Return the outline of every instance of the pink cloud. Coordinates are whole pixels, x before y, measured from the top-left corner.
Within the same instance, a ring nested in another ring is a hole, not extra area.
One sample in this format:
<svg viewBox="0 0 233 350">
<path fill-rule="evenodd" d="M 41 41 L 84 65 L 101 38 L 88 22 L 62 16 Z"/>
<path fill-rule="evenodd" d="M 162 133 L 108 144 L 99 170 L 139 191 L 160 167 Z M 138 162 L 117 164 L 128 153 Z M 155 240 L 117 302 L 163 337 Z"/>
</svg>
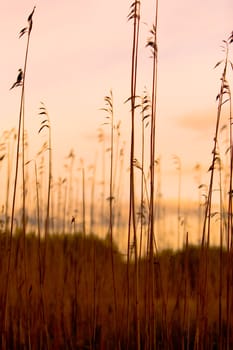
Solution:
<svg viewBox="0 0 233 350">
<path fill-rule="evenodd" d="M 200 111 L 188 113 L 179 117 L 176 118 L 176 125 L 184 129 L 192 130 L 193 131 L 199 133 L 212 134 L 216 123 L 216 113 L 213 109 L 213 111 L 204 111 L 202 112 Z"/>
</svg>

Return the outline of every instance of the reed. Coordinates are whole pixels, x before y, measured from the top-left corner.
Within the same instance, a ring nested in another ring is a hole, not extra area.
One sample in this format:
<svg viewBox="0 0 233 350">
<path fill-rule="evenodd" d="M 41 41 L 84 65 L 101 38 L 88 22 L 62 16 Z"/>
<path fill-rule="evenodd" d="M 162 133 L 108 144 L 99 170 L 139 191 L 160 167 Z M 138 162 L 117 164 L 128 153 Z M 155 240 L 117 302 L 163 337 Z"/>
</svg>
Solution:
<svg viewBox="0 0 233 350">
<path fill-rule="evenodd" d="M 3 310 L 1 326 L 2 344 L 3 349 L 7 349 L 7 344 L 6 333 L 8 318 L 8 304 L 9 290 L 10 274 L 12 258 L 12 239 L 13 235 L 14 219 L 16 196 L 17 185 L 19 165 L 19 160 L 20 142 L 22 146 L 22 176 L 23 190 L 22 211 L 23 231 L 24 249 L 23 247 L 24 265 L 24 274 L 26 289 L 27 298 L 29 298 L 27 282 L 27 270 L 25 253 L 26 245 L 26 229 L 25 206 L 25 192 L 24 159 L 24 138 L 25 134 L 24 117 L 25 84 L 27 64 L 28 60 L 29 46 L 33 22 L 32 19 L 34 14 L 35 8 L 34 6 L 33 10 L 28 17 L 28 25 L 21 30 L 19 35 L 20 39 L 24 34 L 27 34 L 27 40 L 24 63 L 24 69 L 20 69 L 16 80 L 11 89 L 16 87 L 21 86 L 21 92 L 18 124 L 17 141 L 16 160 L 13 193 L 12 206 L 10 228 L 10 232 L 8 254 L 7 268 L 6 277 L 4 297 L 4 310 Z M 28 339 L 27 339 L 29 348 L 31 347 L 30 342 L 30 336 L 28 333 Z M 27 327 L 29 327 L 29 320 L 27 316 Z"/>
<path fill-rule="evenodd" d="M 135 269 L 135 277 L 134 281 L 135 285 L 135 308 L 134 312 L 135 314 L 136 344 L 136 348 L 139 350 L 140 348 L 140 327 L 139 310 L 138 287 L 138 260 L 136 222 L 135 197 L 135 181 L 134 170 L 135 148 L 135 116 L 136 98 L 137 80 L 138 58 L 139 40 L 140 18 L 140 13 L 141 1 L 136 1 L 131 4 L 130 9 L 128 16 L 128 20 L 133 21 L 133 43 L 132 47 L 131 70 L 131 92 L 130 96 L 131 110 L 131 128 L 130 151 L 130 187 L 129 206 L 128 229 L 128 243 L 127 260 L 128 264 L 127 283 L 127 321 L 128 338 L 129 336 L 129 326 L 130 310 L 129 306 L 130 300 L 130 295 L 129 290 L 130 286 L 129 281 L 129 265 L 130 253 L 131 231 L 133 232 L 133 245 L 134 249 Z"/>
<path fill-rule="evenodd" d="M 155 2 L 155 19 L 145 47 L 152 52 L 152 83 L 150 92 L 144 91 L 141 97 L 137 96 L 141 18 L 141 1 L 131 3 L 128 19 L 133 24 L 131 57 L 130 96 L 126 101 L 130 103 L 130 116 L 129 161 L 129 197 L 127 211 L 123 198 L 124 163 L 127 147 L 121 140 L 121 122 L 116 120 L 112 89 L 104 98 L 105 129 L 99 129 L 100 157 L 97 151 L 94 163 L 87 167 L 84 157 L 80 159 L 76 174 L 76 153 L 72 148 L 65 160 L 65 176 L 56 179 L 53 164 L 51 120 L 46 107 L 42 102 L 39 108 L 40 125 L 38 133 L 47 138 L 34 159 L 28 160 L 28 137 L 24 123 L 25 103 L 25 82 L 34 8 L 28 19 L 28 26 L 22 29 L 20 36 L 28 35 L 24 65 L 11 89 L 20 87 L 21 91 L 18 131 L 13 130 L 3 133 L 0 143 L 0 172 L 6 175 L 3 216 L 0 234 L 0 294 L 1 348 L 5 350 L 18 349 L 129 349 L 145 350 L 160 349 L 231 349 L 233 345 L 232 262 L 232 200 L 233 162 L 231 92 L 228 80 L 229 67 L 233 67 L 229 59 L 229 48 L 233 41 L 233 32 L 224 43 L 225 57 L 215 67 L 223 65 L 220 88 L 216 99 L 217 112 L 208 187 L 202 183 L 200 163 L 196 164 L 194 171 L 198 194 L 196 210 L 198 244 L 192 247 L 189 229 L 182 220 L 183 213 L 181 183 L 183 172 L 182 160 L 177 154 L 174 158 L 178 177 L 175 209 L 176 221 L 176 250 L 159 250 L 159 238 L 166 233 L 161 221 L 161 198 L 163 173 L 156 146 L 157 138 L 158 52 L 158 1 Z M 117 243 L 124 234 L 124 228 L 127 236 L 127 249 L 126 254 L 118 248 Z M 212 246 L 212 226 L 218 229 L 219 239 L 217 248 Z M 223 157 L 223 131 L 228 133 L 227 149 Z M 223 107 L 229 118 L 227 126 L 222 125 Z M 33 234 L 29 232 L 28 219 L 35 221 Z M 205 202 L 202 209 L 201 197 L 205 188 Z M 29 212 L 31 198 L 35 199 L 34 208 Z M 99 222 L 101 226 L 102 239 L 97 236 Z M 11 209 L 9 202 L 12 187 L 13 197 Z M 99 194 L 97 183 L 98 175 L 101 179 Z M 15 221 L 17 213 L 21 213 L 21 220 Z M 214 192 L 218 201 L 216 210 L 214 199 Z M 137 143 L 141 146 L 137 157 Z M 15 196 L 21 188 L 22 196 Z M 15 175 L 10 175 L 15 164 Z"/>
<path fill-rule="evenodd" d="M 109 96 L 105 96 L 104 101 L 105 99 L 106 108 L 102 108 L 107 114 L 106 119 L 107 117 L 107 123 L 110 127 L 110 162 L 109 185 L 109 195 L 108 199 L 109 203 L 109 228 L 108 233 L 110 242 L 111 256 L 112 280 L 113 287 L 114 303 L 114 326 L 116 335 L 116 343 L 118 343 L 118 330 L 117 326 L 118 322 L 118 318 L 117 295 L 117 291 L 115 273 L 114 251 L 113 240 L 114 219 L 113 202 L 115 198 L 114 195 L 114 173 L 113 175 L 114 167 L 114 125 L 115 121 L 114 119 L 113 96 L 111 89 Z M 118 346 L 120 347 L 120 343 Z"/>
<path fill-rule="evenodd" d="M 226 77 L 227 73 L 227 68 L 229 63 L 228 54 L 228 49 L 229 43 L 224 40 L 225 50 L 225 59 L 219 62 L 214 66 L 217 67 L 223 62 L 223 70 L 222 72 L 220 89 L 216 99 L 218 103 L 217 110 L 216 124 L 214 138 L 214 143 L 212 153 L 212 162 L 209 168 L 210 176 L 208 191 L 205 208 L 205 213 L 203 223 L 202 240 L 201 245 L 200 270 L 199 275 L 200 273 L 199 295 L 197 303 L 197 325 L 195 343 L 195 348 L 204 348 L 208 346 L 205 336 L 208 326 L 208 319 L 207 315 L 208 303 L 208 297 L 209 291 L 207 283 L 208 279 L 209 259 L 209 252 L 211 228 L 211 217 L 213 217 L 212 208 L 212 200 L 214 181 L 214 176 L 217 170 L 221 171 L 221 160 L 219 150 L 219 135 L 223 104 L 231 100 L 228 98 L 224 100 L 226 94 L 230 97 L 230 92 Z M 229 253 L 230 236 L 229 232 L 231 231 L 232 223 L 232 197 L 229 195 L 228 208 L 227 231 L 227 248 Z M 226 322 L 227 326 L 227 348 L 229 348 L 230 320 L 229 311 Z M 229 184 L 229 193 L 230 195 L 232 186 L 232 178 L 230 174 Z M 227 296 L 226 300 L 229 300 L 229 287 L 227 287 Z M 230 162 L 229 169 L 232 174 L 232 165 Z M 229 148 L 232 149 L 232 145 L 230 144 Z M 228 310 L 229 306 L 228 303 L 226 310 Z M 231 109 L 230 111 L 230 120 L 231 118 Z M 229 283 L 229 275 L 227 279 Z M 220 236 L 223 234 L 220 231 Z M 231 125 L 230 127 L 230 134 L 231 132 Z M 221 203 L 221 196 L 220 198 L 220 205 Z M 231 141 L 231 135 L 230 137 L 230 143 Z M 221 311 L 221 305 L 220 307 L 220 313 Z M 220 337 L 221 339 L 221 332 Z"/>
</svg>

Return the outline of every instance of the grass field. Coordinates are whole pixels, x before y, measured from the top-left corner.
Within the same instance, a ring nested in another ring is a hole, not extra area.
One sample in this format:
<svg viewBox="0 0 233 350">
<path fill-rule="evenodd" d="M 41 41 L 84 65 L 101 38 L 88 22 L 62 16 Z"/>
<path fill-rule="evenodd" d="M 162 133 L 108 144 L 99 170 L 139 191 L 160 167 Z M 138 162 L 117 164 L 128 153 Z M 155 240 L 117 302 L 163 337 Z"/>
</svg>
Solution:
<svg viewBox="0 0 233 350">
<path fill-rule="evenodd" d="M 158 0 L 155 5 L 155 17 L 146 45 L 152 55 L 151 65 L 152 85 L 150 90 L 138 95 L 137 88 L 141 1 L 131 3 L 128 19 L 133 25 L 131 71 L 129 75 L 131 94 L 125 102 L 130 105 L 131 126 L 129 144 L 128 164 L 124 164 L 125 149 L 121 139 L 121 123 L 115 117 L 115 108 L 112 89 L 104 98 L 103 114 L 105 130 L 100 129 L 98 139 L 101 150 L 101 160 L 87 167 L 84 159 L 79 160 L 78 177 L 74 169 L 75 155 L 72 149 L 66 159 L 65 176 L 57 178 L 53 171 L 53 154 L 52 123 L 47 108 L 42 101 L 39 105 L 39 123 L 38 134 L 43 134 L 46 139 L 34 159 L 27 159 L 28 143 L 25 122 L 25 83 L 35 7 L 28 17 L 26 26 L 20 32 L 20 37 L 27 38 L 24 64 L 11 88 L 20 90 L 18 129 L 3 132 L 0 159 L 2 176 L 0 246 L 0 346 L 2 350 L 21 349 L 35 350 L 50 349 L 137 349 L 193 349 L 200 350 L 213 349 L 230 350 L 233 346 L 233 235 L 232 206 L 233 158 L 231 92 L 228 77 L 232 64 L 229 59 L 229 50 L 233 40 L 233 31 L 224 42 L 224 58 L 215 65 L 222 68 L 219 91 L 216 98 L 216 126 L 214 134 L 208 185 L 197 184 L 201 199 L 195 209 L 198 220 L 197 245 L 191 244 L 185 216 L 182 212 L 181 183 L 182 168 L 180 157 L 173 156 L 178 176 L 174 237 L 176 250 L 158 249 L 158 237 L 165 239 L 165 225 L 170 218 L 164 215 L 161 222 L 161 192 L 160 181 L 162 177 L 156 146 L 158 48 L 157 40 L 158 24 Z M 123 167 L 127 168 L 128 197 L 125 201 L 123 182 Z M 101 176 L 99 197 L 96 196 L 97 180 L 97 170 Z M 211 245 L 213 232 L 217 237 L 218 246 Z M 122 239 L 126 242 L 124 251 L 117 246 Z M 222 122 L 223 109 L 227 116 L 227 125 Z M 227 146 L 222 134 L 223 129 L 227 132 Z M 135 152 L 136 143 L 140 145 L 140 154 Z"/>
<path fill-rule="evenodd" d="M 13 259 L 10 274 L 8 305 L 8 312 L 6 322 L 6 340 L 8 349 L 22 349 L 31 347 L 33 349 L 95 349 L 136 349 L 136 338 L 134 261 L 127 267 L 127 263 L 118 250 L 114 248 L 114 265 L 117 302 L 115 311 L 111 264 L 111 249 L 108 241 L 92 236 L 84 237 L 80 234 L 70 235 L 55 235 L 48 238 L 45 266 L 41 266 L 41 257 L 45 248 L 43 240 L 39 246 L 36 235 L 28 235 L 26 241 L 26 281 L 24 271 L 22 235 L 18 233 L 13 240 Z M 206 292 L 208 296 L 206 300 L 205 311 L 202 320 L 198 314 L 198 305 L 200 287 L 201 251 L 196 247 L 188 247 L 183 252 L 164 251 L 154 259 L 153 276 L 148 274 L 147 262 L 144 258 L 139 261 L 139 291 L 138 298 L 140 333 L 140 344 L 143 349 L 151 348 L 150 323 L 154 325 L 154 341 L 157 349 L 193 349 L 197 343 L 197 328 L 202 342 L 198 347 L 208 349 L 221 348 L 225 349 L 227 344 L 227 251 L 220 252 L 219 248 L 213 248 L 208 251 L 208 270 Z M 7 259 L 6 247 L 6 237 L 1 235 L 1 264 L 0 279 L 2 287 L 7 279 L 5 267 Z M 154 280 L 153 310 L 149 309 L 148 288 L 149 278 Z M 232 344 L 232 319 L 230 315 L 230 345 Z M 126 285 L 128 281 L 130 298 L 128 302 Z M 220 280 L 220 257 L 222 271 Z M 1 304 L 4 296 L 1 292 Z"/>
</svg>

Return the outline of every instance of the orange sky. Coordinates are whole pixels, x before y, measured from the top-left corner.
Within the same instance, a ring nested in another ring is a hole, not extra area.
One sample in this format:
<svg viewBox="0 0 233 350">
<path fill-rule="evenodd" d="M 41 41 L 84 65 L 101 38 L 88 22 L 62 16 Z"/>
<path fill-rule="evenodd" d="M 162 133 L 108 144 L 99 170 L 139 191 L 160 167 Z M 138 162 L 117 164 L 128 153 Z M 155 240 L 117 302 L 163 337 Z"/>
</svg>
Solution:
<svg viewBox="0 0 233 350">
<path fill-rule="evenodd" d="M 1 81 L 0 85 L 1 107 L 1 131 L 17 126 L 20 92 L 19 88 L 9 92 L 9 88 L 16 78 L 18 69 L 23 66 L 25 46 L 25 38 L 18 39 L 18 33 L 26 25 L 27 17 L 36 4 L 29 56 L 26 86 L 26 128 L 29 134 L 30 150 L 30 157 L 34 157 L 41 142 L 38 132 L 40 124 L 37 114 L 41 100 L 45 103 L 51 118 L 55 166 L 57 174 L 63 171 L 63 160 L 72 147 L 75 151 L 77 158 L 84 158 L 87 164 L 93 162 L 94 152 L 97 142 L 97 130 L 104 121 L 104 112 L 99 110 L 104 104 L 104 97 L 112 88 L 114 98 L 115 118 L 121 121 L 123 139 L 129 143 L 129 126 L 130 118 L 129 107 L 123 103 L 130 96 L 130 68 L 132 37 L 132 23 L 126 21 L 131 2 L 123 0 L 113 1 L 101 0 L 97 2 L 70 0 L 66 1 L 39 0 L 35 3 L 30 0 L 10 0 L 0 2 Z M 213 70 L 214 64 L 224 57 L 220 47 L 222 40 L 227 38 L 232 30 L 233 0 L 212 1 L 190 0 L 191 1 L 161 1 L 159 5 L 158 36 L 159 56 L 157 134 L 157 155 L 162 157 L 163 184 L 163 194 L 168 197 L 175 197 L 177 193 L 177 183 L 175 166 L 172 158 L 174 154 L 181 158 L 183 173 L 183 197 L 196 196 L 196 190 L 193 169 L 196 163 L 203 163 L 203 173 L 206 175 L 210 160 L 216 112 L 216 104 L 215 100 L 220 84 L 221 68 Z M 150 90 L 152 68 L 149 50 L 144 47 L 154 20 L 154 1 L 141 1 L 141 35 L 138 74 L 138 95 L 142 94 L 145 85 Z"/>
</svg>

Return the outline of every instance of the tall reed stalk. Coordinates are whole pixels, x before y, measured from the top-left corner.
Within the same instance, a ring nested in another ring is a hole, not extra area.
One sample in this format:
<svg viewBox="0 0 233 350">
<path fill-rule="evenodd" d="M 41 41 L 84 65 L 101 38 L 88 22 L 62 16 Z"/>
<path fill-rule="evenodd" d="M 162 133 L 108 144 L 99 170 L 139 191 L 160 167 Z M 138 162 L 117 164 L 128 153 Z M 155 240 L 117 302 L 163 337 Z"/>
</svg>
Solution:
<svg viewBox="0 0 233 350">
<path fill-rule="evenodd" d="M 233 187 L 233 155 L 232 116 L 232 103 L 231 92 L 229 84 L 226 78 L 226 74 L 228 63 L 233 68 L 232 62 L 228 60 L 229 52 L 229 44 L 233 43 L 233 32 L 232 32 L 227 42 L 225 42 L 226 50 L 226 54 L 223 73 L 222 76 L 222 83 L 220 92 L 219 97 L 219 103 L 222 105 L 227 102 L 229 103 L 229 138 L 230 162 L 229 166 L 230 172 L 229 176 L 228 199 L 228 212 L 227 235 L 227 290 L 226 305 L 227 315 L 226 319 L 227 329 L 227 350 L 230 350 L 230 345 L 232 334 L 231 335 L 233 325 L 232 314 L 233 309 L 231 300 L 233 295 L 232 287 L 233 277 L 233 270 L 232 266 L 233 260 L 233 217 L 232 219 L 233 211 L 232 203 Z"/>
<path fill-rule="evenodd" d="M 151 49 L 153 62 L 152 75 L 151 114 L 150 137 L 150 198 L 149 207 L 148 238 L 149 240 L 148 245 L 149 249 L 148 256 L 148 271 L 149 276 L 153 276 L 148 280 L 148 292 L 149 314 L 151 317 L 149 324 L 149 348 L 156 348 L 156 328 L 154 296 L 155 294 L 154 272 L 155 274 L 154 265 L 154 252 L 155 234 L 154 229 L 155 207 L 155 137 L 156 123 L 157 101 L 157 86 L 158 64 L 158 50 L 157 39 L 158 17 L 158 0 L 156 0 L 155 7 L 155 17 L 154 24 L 150 32 L 151 36 L 148 40 L 146 45 Z M 156 243 L 155 246 L 156 249 Z"/>
<path fill-rule="evenodd" d="M 73 215 L 74 215 L 73 208 L 73 198 L 74 200 L 73 191 L 73 170 L 75 162 L 75 154 L 73 149 L 71 149 L 68 156 L 67 157 L 69 161 L 68 169 L 69 175 L 69 180 L 68 199 L 68 218 L 69 222 L 70 222 Z"/>
<path fill-rule="evenodd" d="M 52 151 L 51 132 L 51 128 L 49 115 L 45 106 L 43 102 L 41 102 L 41 106 L 39 107 L 40 113 L 39 111 L 39 115 L 43 117 L 43 121 L 42 119 L 41 124 L 39 131 L 37 132 L 40 133 L 46 128 L 48 129 L 48 155 L 48 177 L 47 194 L 46 213 L 45 217 L 44 230 L 44 241 L 45 239 L 43 258 L 43 272 L 42 274 L 43 278 L 43 282 L 45 278 L 46 268 L 46 264 L 47 242 L 49 233 L 50 223 L 50 218 L 51 196 L 52 174 Z"/>
<path fill-rule="evenodd" d="M 22 162 L 24 162 L 24 109 L 25 89 L 25 85 L 27 65 L 28 60 L 29 46 L 33 22 L 32 20 L 35 9 L 35 6 L 28 18 L 28 26 L 24 28 L 20 31 L 19 37 L 21 37 L 27 33 L 27 40 L 25 56 L 24 61 L 24 66 L 23 70 L 19 70 L 19 73 L 16 82 L 12 86 L 12 88 L 19 86 L 21 86 L 21 94 L 20 103 L 18 124 L 17 143 L 16 158 L 15 171 L 15 175 L 13 189 L 13 194 L 11 215 L 9 244 L 8 257 L 5 288 L 4 299 L 4 305 L 1 329 L 3 350 L 7 348 L 7 341 L 6 337 L 8 316 L 8 303 L 9 287 L 11 267 L 12 253 L 12 241 L 14 224 L 14 220 L 17 186 L 19 165 L 19 161 L 20 143 L 22 146 Z M 23 232 L 25 237 L 25 192 L 23 194 Z M 24 163 L 22 164 L 23 178 L 23 190 L 25 191 L 24 172 Z M 27 297 L 29 297 L 28 293 L 26 273 L 26 267 L 25 270 L 25 281 Z M 28 345 L 30 350 L 30 336 L 28 333 Z M 25 256 L 25 244 L 24 247 L 24 259 L 26 259 Z M 22 134 L 22 140 L 20 139 Z M 28 326 L 28 319 L 27 324 Z"/>
<path fill-rule="evenodd" d="M 86 233 L 86 194 L 85 190 L 86 180 L 85 172 L 84 161 L 83 159 L 80 159 L 81 172 L 82 184 L 82 232 L 85 237 Z"/>
<path fill-rule="evenodd" d="M 40 303 L 42 316 L 43 330 L 44 330 L 43 334 L 45 334 L 46 350 L 49 350 L 49 339 L 47 323 L 47 312 L 45 302 L 45 294 L 43 270 L 42 251 L 41 229 L 40 216 L 40 203 L 38 174 L 37 165 L 35 160 L 34 165 L 35 178 L 36 196 L 36 206 L 37 218 L 38 250 L 38 255 L 39 277 L 39 283 L 40 299 Z"/>
<path fill-rule="evenodd" d="M 101 151 L 101 176 L 101 204 L 100 215 L 101 219 L 100 222 L 101 226 L 101 230 L 102 234 L 104 233 L 105 229 L 105 197 L 106 177 L 105 173 L 106 169 L 106 163 L 105 159 L 106 147 L 106 143 L 104 130 L 101 128 L 99 128 L 98 133 L 98 141 L 102 144 Z"/>
<path fill-rule="evenodd" d="M 216 98 L 218 103 L 214 139 L 214 144 L 212 152 L 212 161 L 209 169 L 210 175 L 209 185 L 205 209 L 202 236 L 199 270 L 199 296 L 197 302 L 197 324 L 195 340 L 195 349 L 201 349 L 207 346 L 207 340 L 205 336 L 208 328 L 208 319 L 207 315 L 208 299 L 208 288 L 207 284 L 208 272 L 208 254 L 210 242 L 212 201 L 214 178 L 216 168 L 220 163 L 220 159 L 218 147 L 218 141 L 220 128 L 220 124 L 222 112 L 222 107 L 225 102 L 224 99 L 226 93 L 229 93 L 229 86 L 226 79 L 228 64 L 229 64 L 228 55 L 228 42 L 224 40 L 225 48 L 225 59 L 219 62 L 215 66 L 215 68 L 222 63 L 224 65 L 221 78 L 221 84 L 219 92 Z M 228 215 L 227 234 L 228 240 L 227 244 L 229 253 L 231 231 L 232 229 L 232 196 L 229 194 Z M 230 320 L 227 315 L 227 347 L 229 350 L 229 328 Z M 231 192 L 232 184 L 232 179 L 230 175 L 230 180 L 229 187 Z M 227 286 L 227 303 L 229 298 L 229 289 Z M 232 165 L 230 164 L 230 170 Z"/>
<path fill-rule="evenodd" d="M 107 113 L 106 119 L 108 120 L 105 124 L 110 124 L 110 162 L 109 185 L 109 199 L 108 197 L 109 203 L 109 237 L 110 241 L 111 259 L 112 282 L 113 284 L 114 306 L 114 323 L 116 339 L 118 348 L 120 348 L 120 343 L 118 343 L 118 336 L 117 321 L 118 317 L 117 308 L 117 293 L 116 286 L 115 271 L 114 256 L 113 239 L 114 217 L 113 207 L 114 195 L 114 180 L 113 176 L 114 166 L 114 116 L 113 101 L 113 97 L 112 90 L 110 90 L 110 94 L 104 98 L 106 107 L 101 109 Z"/>
<path fill-rule="evenodd" d="M 13 159 L 14 154 L 15 142 L 17 138 L 17 135 L 15 130 L 13 127 L 7 134 L 6 140 L 7 144 L 7 171 L 6 190 L 5 210 L 5 232 L 7 233 L 9 230 L 9 202 L 10 190 L 11 178 L 11 174 Z"/>
<path fill-rule="evenodd" d="M 145 91 L 141 102 L 141 145 L 142 143 L 141 150 L 141 163 L 140 167 L 141 171 L 141 192 L 140 197 L 141 195 L 140 206 L 140 233 L 139 256 L 139 261 L 140 261 L 142 254 L 142 247 L 143 231 L 143 227 L 146 223 L 147 220 L 146 215 L 148 215 L 149 209 L 149 199 L 146 180 L 145 173 L 145 130 L 148 126 L 150 122 L 151 114 L 151 101 L 147 91 Z M 144 198 L 145 194 L 146 191 L 146 198 Z M 149 117 L 149 122 L 148 120 Z"/>
<path fill-rule="evenodd" d="M 181 159 L 176 155 L 174 155 L 173 158 L 175 163 L 176 169 L 178 173 L 178 184 L 177 203 L 177 248 L 179 251 L 180 247 L 180 234 L 181 216 L 181 186 L 182 172 L 182 168 Z"/>
<path fill-rule="evenodd" d="M 92 172 L 92 174 L 90 179 L 91 183 L 90 196 L 90 226 L 89 230 L 90 234 L 94 234 L 95 230 L 94 228 L 95 224 L 95 193 L 96 175 L 96 169 L 97 157 L 97 153 L 96 155 L 94 164 L 89 167 L 89 168 Z"/>
<path fill-rule="evenodd" d="M 140 13 L 141 1 L 134 1 L 130 7 L 130 11 L 128 15 L 128 21 L 133 20 L 133 43 L 132 47 L 131 70 L 131 91 L 130 95 L 131 111 L 131 128 L 130 151 L 130 188 L 129 205 L 128 228 L 128 238 L 127 261 L 127 336 L 128 341 L 129 339 L 129 329 L 130 311 L 129 307 L 130 299 L 129 267 L 130 261 L 130 252 L 131 230 L 133 234 L 133 241 L 135 264 L 135 276 L 134 280 L 135 286 L 135 326 L 136 349 L 139 350 L 140 348 L 140 327 L 139 308 L 138 285 L 138 261 L 137 242 L 136 221 L 135 198 L 135 185 L 134 170 L 135 148 L 135 119 L 136 97 L 137 80 L 138 62 L 139 37 L 140 21 Z"/>
</svg>

